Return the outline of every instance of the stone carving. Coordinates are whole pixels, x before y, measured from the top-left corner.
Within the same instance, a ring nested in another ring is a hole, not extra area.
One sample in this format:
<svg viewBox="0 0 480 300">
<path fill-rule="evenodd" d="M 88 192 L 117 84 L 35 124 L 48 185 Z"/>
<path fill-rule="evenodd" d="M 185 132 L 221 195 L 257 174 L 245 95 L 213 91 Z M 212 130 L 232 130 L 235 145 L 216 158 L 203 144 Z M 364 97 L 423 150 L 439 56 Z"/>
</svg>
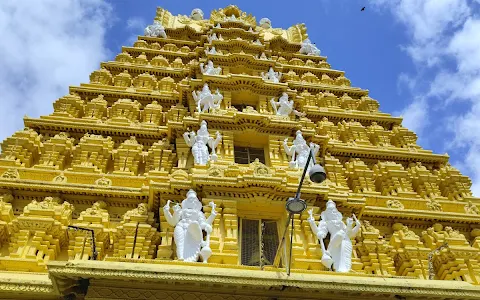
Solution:
<svg viewBox="0 0 480 300">
<path fill-rule="evenodd" d="M 155 22 L 151 25 L 148 25 L 145 29 L 144 34 L 145 36 L 154 37 L 158 37 L 167 38 L 167 36 L 164 27 L 162 26 L 160 21 L 156 20 L 153 21 Z"/>
<path fill-rule="evenodd" d="M 280 72 L 275 72 L 271 66 L 269 70 L 266 74 L 263 72 L 261 74 L 262 78 L 267 81 L 269 81 L 275 83 L 280 83 L 281 77 L 282 77 L 282 73 Z M 264 54 L 263 52 L 262 54 Z"/>
<path fill-rule="evenodd" d="M 111 186 L 112 184 L 112 180 L 108 178 L 104 177 L 97 179 L 95 182 L 96 185 L 105 186 Z"/>
<path fill-rule="evenodd" d="M 268 58 L 264 52 L 261 52 L 263 53 L 257 55 L 256 57 L 257 59 L 261 59 L 268 60 Z"/>
<path fill-rule="evenodd" d="M 259 39 L 256 40 L 252 43 L 255 45 L 261 45 L 259 46 L 263 45 Z"/>
<path fill-rule="evenodd" d="M 394 199 L 392 200 L 387 200 L 387 202 L 386 203 L 388 208 L 399 209 L 404 209 L 404 205 L 398 200 Z"/>
<path fill-rule="evenodd" d="M 210 235 L 213 229 L 212 225 L 216 215 L 215 209 L 216 205 L 212 202 L 209 203 L 212 209 L 211 215 L 207 218 L 201 210 L 203 205 L 199 200 L 194 190 L 188 190 L 186 199 L 182 201 L 181 206 L 177 203 L 173 208 L 173 216 L 170 211 L 170 205 L 171 201 L 169 199 L 163 209 L 167 223 L 174 227 L 174 239 L 176 246 L 177 259 L 180 261 L 192 262 L 196 262 L 200 255 L 203 262 L 207 263 L 208 259 L 212 253 L 210 246 Z M 206 231 L 206 237 L 203 241 L 203 235 L 202 231 Z"/>
<path fill-rule="evenodd" d="M 469 214 L 473 214 L 477 215 L 480 214 L 480 212 L 477 206 L 470 201 L 468 201 L 468 202 L 464 207 L 466 213 Z"/>
<path fill-rule="evenodd" d="M 203 75 L 220 75 L 222 70 L 222 68 L 220 67 L 214 67 L 213 63 L 210 59 L 205 67 L 203 62 L 200 65 L 200 69 Z"/>
<path fill-rule="evenodd" d="M 280 116 L 288 117 L 292 112 L 296 115 L 300 117 L 302 117 L 306 115 L 307 114 L 298 111 L 293 108 L 294 104 L 293 100 L 289 100 L 288 98 L 288 94 L 284 92 L 281 97 L 280 97 L 278 102 L 277 103 L 273 97 L 270 102 L 274 111 L 275 115 Z"/>
<path fill-rule="evenodd" d="M 206 49 L 205 50 L 206 55 L 211 54 L 222 54 L 222 52 L 221 51 L 217 51 L 215 47 L 216 46 L 212 46 L 211 50 L 209 47 L 204 48 Z"/>
<path fill-rule="evenodd" d="M 194 8 L 196 9 L 193 9 L 190 15 L 190 18 L 196 21 L 198 21 L 203 20 L 204 16 L 204 14 L 202 10 L 198 8 Z"/>
<path fill-rule="evenodd" d="M 209 160 L 214 161 L 218 159 L 216 152 L 216 148 L 222 139 L 221 135 L 217 130 L 216 134 L 216 138 L 214 140 L 209 134 L 206 121 L 202 121 L 200 128 L 195 135 L 194 130 L 189 133 L 185 132 L 183 136 L 187 145 L 192 148 L 192 152 L 194 159 L 195 164 L 200 165 L 206 165 Z M 209 155 L 207 144 L 211 149 L 211 154 Z"/>
<path fill-rule="evenodd" d="M 320 56 L 320 50 L 316 47 L 317 46 L 313 43 L 307 38 L 301 44 L 301 48 L 299 51 L 301 54 L 312 55 Z"/>
<path fill-rule="evenodd" d="M 62 171 L 60 174 L 54 177 L 52 181 L 58 183 L 65 183 L 67 182 L 67 178 Z"/>
<path fill-rule="evenodd" d="M 11 168 L 13 169 L 9 169 L 2 174 L 1 177 L 5 179 L 20 179 L 20 177 L 19 172 L 15 169 Z"/>
<path fill-rule="evenodd" d="M 349 272 L 352 264 L 352 251 L 353 249 L 351 240 L 357 235 L 362 225 L 353 213 L 352 218 L 347 218 L 345 225 L 342 220 L 342 214 L 337 210 L 335 202 L 329 200 L 326 206 L 326 210 L 321 213 L 321 219 L 317 228 L 313 214 L 313 209 L 309 210 L 309 216 L 308 221 L 314 234 L 316 235 L 320 242 L 322 249 L 322 264 L 329 269 L 333 267 L 333 270 L 337 272 Z M 323 238 L 324 240 L 329 232 L 330 236 L 330 240 L 328 245 L 328 249 L 325 249 Z M 355 225 L 353 228 L 352 226 L 355 221 Z"/>
<path fill-rule="evenodd" d="M 218 38 L 216 34 L 217 33 L 213 33 L 213 34 L 207 37 L 208 42 L 211 43 L 214 41 L 220 40 L 220 41 L 224 40 L 221 34 L 219 34 Z"/>
<path fill-rule="evenodd" d="M 302 133 L 300 130 L 296 132 L 296 137 L 291 147 L 288 147 L 288 137 L 283 142 L 284 149 L 287 155 L 291 157 L 291 161 L 289 163 L 289 167 L 292 168 L 302 169 L 305 167 L 310 151 L 312 151 L 315 157 L 319 150 L 319 145 L 311 142 L 309 146 L 303 137 Z M 313 159 L 308 167 L 309 168 L 314 165 L 313 164 Z"/>
<path fill-rule="evenodd" d="M 93 207 L 88 208 L 84 211 L 80 213 L 80 216 L 86 216 L 84 215 L 94 216 L 98 216 L 102 215 L 106 213 L 108 214 L 107 209 L 106 211 L 107 205 L 104 201 L 97 201 L 91 206 Z"/>
<path fill-rule="evenodd" d="M 215 94 L 212 94 L 209 88 L 208 84 L 205 83 L 203 87 L 202 91 L 192 91 L 192 94 L 194 99 L 197 106 L 197 111 L 200 112 L 206 112 L 210 109 L 216 109 L 220 108 L 220 104 L 223 99 L 223 97 L 220 93 L 218 89 L 217 89 Z"/>
<path fill-rule="evenodd" d="M 262 18 L 259 22 L 259 26 L 263 28 L 264 29 L 268 29 L 272 28 L 271 21 L 270 19 L 266 18 Z"/>
<path fill-rule="evenodd" d="M 442 211 L 442 207 L 440 203 L 437 200 L 433 199 L 429 199 L 426 204 L 427 208 L 433 211 Z"/>
<path fill-rule="evenodd" d="M 128 220 L 131 219 L 132 215 L 134 217 L 141 217 L 148 216 L 148 207 L 146 203 L 141 203 L 136 207 L 138 208 L 135 208 L 126 212 L 123 217 L 124 220 Z"/>
</svg>

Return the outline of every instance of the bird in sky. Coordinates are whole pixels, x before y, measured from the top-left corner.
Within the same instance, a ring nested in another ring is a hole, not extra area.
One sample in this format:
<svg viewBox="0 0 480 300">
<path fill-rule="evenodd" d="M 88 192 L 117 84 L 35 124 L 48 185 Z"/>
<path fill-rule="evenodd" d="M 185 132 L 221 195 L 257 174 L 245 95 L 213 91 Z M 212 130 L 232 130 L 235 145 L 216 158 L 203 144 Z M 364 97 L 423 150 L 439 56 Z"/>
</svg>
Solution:
<svg viewBox="0 0 480 300">
<path fill-rule="evenodd" d="M 360 10 L 363 11 L 365 10 L 365 7 L 364 7 Z"/>
</svg>

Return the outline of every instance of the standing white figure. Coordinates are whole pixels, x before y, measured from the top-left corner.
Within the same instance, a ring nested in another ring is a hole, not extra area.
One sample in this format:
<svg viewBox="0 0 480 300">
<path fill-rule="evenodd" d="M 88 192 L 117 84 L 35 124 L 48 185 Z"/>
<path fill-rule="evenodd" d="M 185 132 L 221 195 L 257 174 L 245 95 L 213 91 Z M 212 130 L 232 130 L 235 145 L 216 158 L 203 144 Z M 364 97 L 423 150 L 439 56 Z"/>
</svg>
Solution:
<svg viewBox="0 0 480 300">
<path fill-rule="evenodd" d="M 316 46 L 316 45 L 312 43 L 308 38 L 301 43 L 301 48 L 299 51 L 301 54 L 312 55 L 320 56 L 320 51 Z"/>
<path fill-rule="evenodd" d="M 351 240 L 358 234 L 361 224 L 353 213 L 352 218 L 347 218 L 345 225 L 342 220 L 342 214 L 337 210 L 335 202 L 329 200 L 326 206 L 326 210 L 321 213 L 321 219 L 317 228 L 313 215 L 313 209 L 309 210 L 309 218 L 307 219 L 313 232 L 320 241 L 322 249 L 322 264 L 329 269 L 333 267 L 333 270 L 337 272 L 348 272 L 351 270 L 352 260 L 352 253 L 353 249 Z M 326 250 L 323 239 L 326 239 L 327 234 L 330 234 L 330 241 Z M 353 228 L 352 226 L 355 220 L 355 225 Z"/>
<path fill-rule="evenodd" d="M 262 78 L 267 81 L 270 81 L 274 83 L 279 83 L 281 79 L 282 75 L 282 73 L 280 72 L 275 72 L 273 68 L 271 66 L 269 70 L 266 74 L 263 72 L 261 74 Z"/>
<path fill-rule="evenodd" d="M 220 93 L 218 89 L 217 89 L 215 94 L 212 94 L 209 88 L 208 84 L 205 83 L 202 89 L 202 91 L 192 91 L 192 94 L 194 99 L 197 106 L 197 111 L 200 112 L 208 112 L 209 109 L 216 109 L 220 108 L 221 101 L 223 100 L 223 96 Z"/>
<path fill-rule="evenodd" d="M 217 130 L 216 134 L 216 138 L 214 140 L 209 134 L 206 121 L 203 120 L 197 134 L 193 131 L 189 132 L 191 133 L 185 132 L 183 135 L 185 141 L 188 146 L 192 148 L 192 152 L 194 159 L 195 164 L 203 166 L 207 164 L 209 160 L 214 161 L 218 160 L 218 157 L 216 153 L 216 148 L 222 139 L 221 135 Z M 212 149 L 211 156 L 209 153 L 207 145 Z"/>
<path fill-rule="evenodd" d="M 222 40 L 223 40 L 223 36 L 222 38 L 221 34 L 217 37 L 216 33 L 211 34 L 213 35 L 207 36 L 207 39 L 210 44 L 211 43 L 213 42 L 211 41 Z"/>
<path fill-rule="evenodd" d="M 149 25 L 145 28 L 144 33 L 145 36 L 167 38 L 167 36 L 164 28 L 158 20 L 154 20 L 154 23 L 151 25 Z"/>
<path fill-rule="evenodd" d="M 271 100 L 271 104 L 273 108 L 275 114 L 279 116 L 289 116 L 292 112 L 296 115 L 301 117 L 305 116 L 305 113 L 300 112 L 294 109 L 293 107 L 294 103 L 293 100 L 289 100 L 288 98 L 288 94 L 284 92 L 283 92 L 281 97 L 280 97 L 278 102 L 277 103 L 273 97 Z"/>
<path fill-rule="evenodd" d="M 194 8 L 196 9 L 193 9 L 190 15 L 190 18 L 197 21 L 203 20 L 204 14 L 202 10 L 198 8 Z"/>
<path fill-rule="evenodd" d="M 168 224 L 174 227 L 174 240 L 176 247 L 177 259 L 180 261 L 193 262 L 197 262 L 200 255 L 203 262 L 207 263 L 208 259 L 212 253 L 210 246 L 210 235 L 213 229 L 212 225 L 216 215 L 216 205 L 211 201 L 209 204 L 213 210 L 207 220 L 202 210 L 202 204 L 199 200 L 195 191 L 191 189 L 187 193 L 187 197 L 182 201 L 181 206 L 177 203 L 173 208 L 173 216 L 170 211 L 170 201 L 169 199 L 163 209 L 166 220 Z M 202 229 L 206 232 L 206 238 L 204 242 Z"/>
<path fill-rule="evenodd" d="M 314 158 L 319 150 L 319 145 L 311 142 L 309 146 L 303 137 L 302 133 L 299 129 L 296 133 L 296 137 L 291 147 L 288 147 L 287 141 L 289 141 L 287 137 L 283 142 L 283 144 L 285 151 L 291 158 L 289 165 L 291 168 L 304 169 L 306 164 L 310 151 L 314 152 L 313 153 Z M 313 165 L 313 160 L 311 160 L 308 169 Z"/>
<path fill-rule="evenodd" d="M 200 63 L 200 69 L 202 73 L 202 74 L 211 75 L 220 75 L 222 70 L 221 67 L 217 67 L 215 68 L 212 61 L 210 60 L 208 60 L 207 64 L 205 67 L 204 63 Z"/>
<path fill-rule="evenodd" d="M 204 50 L 206 54 L 206 55 L 211 54 L 221 54 L 221 52 L 216 50 L 215 46 L 212 46 L 212 47 L 210 50 L 209 47 L 205 47 L 207 48 Z"/>
</svg>

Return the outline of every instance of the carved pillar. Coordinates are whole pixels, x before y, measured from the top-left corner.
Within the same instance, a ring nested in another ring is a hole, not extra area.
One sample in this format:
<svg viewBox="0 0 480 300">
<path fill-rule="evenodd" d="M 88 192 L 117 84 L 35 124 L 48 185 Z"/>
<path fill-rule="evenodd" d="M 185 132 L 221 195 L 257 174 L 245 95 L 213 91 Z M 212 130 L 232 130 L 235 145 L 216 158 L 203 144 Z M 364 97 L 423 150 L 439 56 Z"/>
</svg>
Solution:
<svg viewBox="0 0 480 300">
<path fill-rule="evenodd" d="M 223 237 L 223 242 L 221 245 L 221 252 L 219 255 L 225 264 L 238 264 L 238 224 L 237 205 L 237 201 L 222 200 L 220 204 L 222 208 L 221 213 L 217 218 L 220 222 L 219 228 L 221 237 Z"/>
<path fill-rule="evenodd" d="M 228 163 L 233 163 L 234 161 L 234 149 L 233 132 L 231 131 L 222 131 L 222 140 L 218 147 L 218 149 L 217 153 L 219 154 L 219 158 L 221 158 L 221 161 Z"/>
<path fill-rule="evenodd" d="M 9 230 L 8 226 L 9 224 L 14 218 L 12 206 L 10 203 L 13 199 L 13 198 L 11 194 L 2 194 L 4 195 L 0 195 L 0 248 L 4 243 L 8 242 L 9 236 Z"/>
</svg>

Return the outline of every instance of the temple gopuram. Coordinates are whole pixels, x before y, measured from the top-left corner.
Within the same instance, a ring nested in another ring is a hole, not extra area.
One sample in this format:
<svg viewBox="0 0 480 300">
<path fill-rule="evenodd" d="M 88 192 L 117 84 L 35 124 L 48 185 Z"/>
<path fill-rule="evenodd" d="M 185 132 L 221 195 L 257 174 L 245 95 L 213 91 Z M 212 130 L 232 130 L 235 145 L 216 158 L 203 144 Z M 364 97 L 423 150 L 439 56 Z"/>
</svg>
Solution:
<svg viewBox="0 0 480 300">
<path fill-rule="evenodd" d="M 177 15 L 158 7 L 154 21 L 132 46 L 123 47 L 113 61 L 104 62 L 91 75 L 89 83 L 69 87 L 69 94 L 54 101 L 52 114 L 38 118 L 24 117 L 25 129 L 14 133 L 0 144 L 0 299 L 186 299 L 190 300 L 401 299 L 480 299 L 480 199 L 472 196 L 470 179 L 449 164 L 449 155 L 439 155 L 417 145 L 417 134 L 402 126 L 402 119 L 379 111 L 379 102 L 369 96 L 369 90 L 353 87 L 343 71 L 333 69 L 307 34 L 304 23 L 282 29 L 266 18 L 259 19 L 233 5 L 212 11 L 208 19 L 200 8 L 187 15 Z M 297 214 L 289 213 L 286 203 L 295 196 L 302 206 Z"/>
</svg>

